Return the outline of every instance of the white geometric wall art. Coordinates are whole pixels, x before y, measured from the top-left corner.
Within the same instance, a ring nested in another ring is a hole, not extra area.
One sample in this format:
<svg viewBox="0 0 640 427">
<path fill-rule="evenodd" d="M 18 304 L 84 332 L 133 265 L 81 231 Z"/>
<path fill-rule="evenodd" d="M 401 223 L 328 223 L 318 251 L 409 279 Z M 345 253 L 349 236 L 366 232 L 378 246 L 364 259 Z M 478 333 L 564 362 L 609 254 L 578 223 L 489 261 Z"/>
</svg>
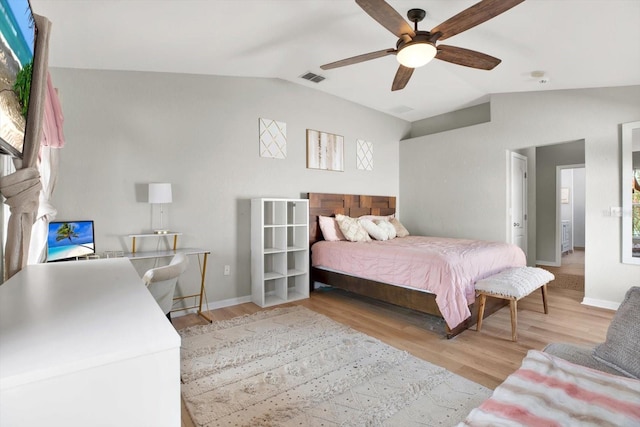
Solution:
<svg viewBox="0 0 640 427">
<path fill-rule="evenodd" d="M 287 154 L 286 147 L 286 123 L 273 120 L 260 118 L 259 121 L 260 144 L 259 148 L 260 152 L 260 157 L 274 158 L 279 159 L 285 159 Z"/>
<path fill-rule="evenodd" d="M 356 142 L 356 153 L 357 169 L 361 170 L 372 171 L 373 169 L 373 143 L 369 141 L 358 139 Z"/>
</svg>

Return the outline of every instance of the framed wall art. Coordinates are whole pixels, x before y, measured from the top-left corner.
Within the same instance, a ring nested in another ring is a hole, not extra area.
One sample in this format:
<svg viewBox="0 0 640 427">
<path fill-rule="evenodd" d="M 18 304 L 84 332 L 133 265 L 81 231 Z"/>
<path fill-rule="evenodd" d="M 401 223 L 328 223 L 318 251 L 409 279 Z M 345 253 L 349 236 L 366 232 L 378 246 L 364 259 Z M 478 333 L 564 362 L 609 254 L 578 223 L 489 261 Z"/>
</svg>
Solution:
<svg viewBox="0 0 640 427">
<path fill-rule="evenodd" d="M 259 121 L 259 128 L 260 156 L 263 157 L 281 159 L 285 159 L 287 155 L 287 149 L 286 144 L 287 140 L 286 131 L 286 123 L 268 119 L 260 118 Z"/>
<path fill-rule="evenodd" d="M 344 171 L 344 137 L 342 136 L 314 130 L 307 129 L 307 168 L 337 171 Z"/>
</svg>

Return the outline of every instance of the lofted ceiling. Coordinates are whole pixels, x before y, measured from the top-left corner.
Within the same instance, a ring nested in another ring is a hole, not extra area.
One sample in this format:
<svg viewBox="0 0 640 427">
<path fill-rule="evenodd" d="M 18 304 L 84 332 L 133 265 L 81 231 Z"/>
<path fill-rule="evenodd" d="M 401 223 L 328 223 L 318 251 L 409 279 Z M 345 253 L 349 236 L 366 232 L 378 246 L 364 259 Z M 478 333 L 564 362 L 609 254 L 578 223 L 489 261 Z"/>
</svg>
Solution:
<svg viewBox="0 0 640 427">
<path fill-rule="evenodd" d="M 404 90 L 392 92 L 390 87 L 399 64 L 393 55 L 345 67 L 324 71 L 319 68 L 323 64 L 369 52 L 395 47 L 396 37 L 370 17 L 352 0 L 30 0 L 34 12 L 46 17 L 53 23 L 49 59 L 49 66 L 109 70 L 125 70 L 277 78 L 313 88 L 410 121 L 418 120 L 486 102 L 492 93 L 640 85 L 640 0 L 529 0 L 480 25 L 446 40 L 446 44 L 476 50 L 503 59 L 493 71 L 477 70 L 436 60 L 417 70 Z M 387 0 L 404 17 L 410 8 L 426 9 L 427 15 L 418 27 L 427 31 L 478 1 L 474 0 Z M 313 72 L 327 78 L 319 84 L 299 78 L 307 72 Z M 535 71 L 544 71 L 546 84 L 530 74 Z"/>
</svg>

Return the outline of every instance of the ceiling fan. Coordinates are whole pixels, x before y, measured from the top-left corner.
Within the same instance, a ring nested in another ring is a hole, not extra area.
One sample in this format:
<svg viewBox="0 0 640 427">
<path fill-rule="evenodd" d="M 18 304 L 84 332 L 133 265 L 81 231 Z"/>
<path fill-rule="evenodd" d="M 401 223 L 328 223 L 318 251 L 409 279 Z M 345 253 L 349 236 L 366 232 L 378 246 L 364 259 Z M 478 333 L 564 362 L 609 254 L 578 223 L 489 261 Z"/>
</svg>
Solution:
<svg viewBox="0 0 640 427">
<path fill-rule="evenodd" d="M 323 65 L 319 68 L 326 70 L 354 64 L 390 55 L 396 55 L 400 65 L 392 85 L 392 91 L 403 89 L 410 79 L 415 68 L 423 66 L 434 58 L 460 65 L 478 69 L 491 70 L 502 60 L 480 52 L 454 46 L 436 44 L 436 42 L 456 35 L 499 15 L 524 1 L 525 0 L 483 0 L 461 12 L 429 31 L 418 30 L 418 23 L 427 15 L 423 9 L 410 9 L 407 14 L 409 21 L 414 22 L 414 30 L 385 0 L 354 0 L 362 9 L 384 27 L 399 38 L 396 44 L 396 48 L 385 49 L 360 55 Z"/>
</svg>

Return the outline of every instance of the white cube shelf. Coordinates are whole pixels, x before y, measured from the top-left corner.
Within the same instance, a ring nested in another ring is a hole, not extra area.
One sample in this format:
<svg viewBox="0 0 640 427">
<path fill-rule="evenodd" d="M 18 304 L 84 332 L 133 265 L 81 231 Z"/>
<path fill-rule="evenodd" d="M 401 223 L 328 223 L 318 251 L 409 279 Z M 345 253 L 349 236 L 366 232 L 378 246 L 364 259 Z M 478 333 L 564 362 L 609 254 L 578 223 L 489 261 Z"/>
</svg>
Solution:
<svg viewBox="0 0 640 427">
<path fill-rule="evenodd" d="M 251 229 L 252 301 L 261 307 L 266 307 L 309 297 L 309 252 L 308 243 L 309 229 L 308 222 L 309 214 L 308 199 L 287 199 L 261 198 L 251 200 Z"/>
</svg>

